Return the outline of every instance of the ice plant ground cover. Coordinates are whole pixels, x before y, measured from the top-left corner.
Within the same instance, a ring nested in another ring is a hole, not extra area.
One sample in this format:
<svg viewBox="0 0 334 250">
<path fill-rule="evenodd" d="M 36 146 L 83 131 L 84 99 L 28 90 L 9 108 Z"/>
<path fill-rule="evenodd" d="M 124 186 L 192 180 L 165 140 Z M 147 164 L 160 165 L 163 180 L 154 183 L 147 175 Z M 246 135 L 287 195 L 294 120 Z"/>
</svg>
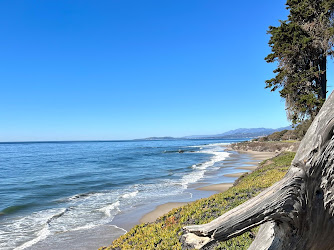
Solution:
<svg viewBox="0 0 334 250">
<path fill-rule="evenodd" d="M 271 159 L 262 162 L 257 170 L 240 178 L 232 188 L 225 192 L 213 195 L 208 198 L 198 200 L 188 205 L 173 210 L 161 217 L 153 223 L 147 224 L 141 224 L 134 227 L 126 234 L 115 240 L 111 246 L 100 248 L 100 250 L 123 249 L 181 249 L 181 244 L 180 240 L 183 233 L 182 228 L 187 225 L 207 223 L 258 194 L 258 193 L 283 178 L 288 169 L 296 153 L 290 152 L 285 152 Z M 224 242 L 219 243 L 214 247 L 217 249 L 247 249 L 253 240 L 258 229 L 256 228 L 239 236 Z"/>
</svg>

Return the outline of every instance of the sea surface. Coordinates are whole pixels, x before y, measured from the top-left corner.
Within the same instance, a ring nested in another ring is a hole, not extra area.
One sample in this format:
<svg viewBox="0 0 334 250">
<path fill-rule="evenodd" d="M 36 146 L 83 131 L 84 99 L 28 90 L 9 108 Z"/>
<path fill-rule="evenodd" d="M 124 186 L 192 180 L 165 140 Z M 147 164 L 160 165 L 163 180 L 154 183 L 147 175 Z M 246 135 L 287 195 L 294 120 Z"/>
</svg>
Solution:
<svg viewBox="0 0 334 250">
<path fill-rule="evenodd" d="M 124 234 L 125 230 L 113 224 L 114 218 L 123 214 L 132 209 L 137 209 L 148 204 L 157 204 L 169 201 L 179 201 L 195 199 L 190 187 L 200 182 L 212 183 L 213 178 L 217 178 L 217 174 L 224 171 L 223 161 L 227 159 L 231 153 L 224 151 L 224 146 L 236 140 L 175 140 L 145 141 L 138 141 L 76 142 L 5 143 L 0 143 L 0 249 L 4 250 L 15 249 L 32 249 L 39 245 L 39 249 L 47 248 L 54 249 L 60 241 L 65 245 L 67 239 L 71 242 L 71 237 L 63 235 L 78 235 L 88 229 L 95 230 L 101 229 Z"/>
</svg>

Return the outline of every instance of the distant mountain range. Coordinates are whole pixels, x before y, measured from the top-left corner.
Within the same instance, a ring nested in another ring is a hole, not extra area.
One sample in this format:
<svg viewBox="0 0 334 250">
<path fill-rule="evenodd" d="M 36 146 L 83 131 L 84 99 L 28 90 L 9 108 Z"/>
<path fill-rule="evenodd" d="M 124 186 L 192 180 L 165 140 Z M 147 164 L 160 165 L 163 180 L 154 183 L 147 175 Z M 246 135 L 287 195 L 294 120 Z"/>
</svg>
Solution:
<svg viewBox="0 0 334 250">
<path fill-rule="evenodd" d="M 269 128 L 241 128 L 233 130 L 228 131 L 221 134 L 211 135 L 196 135 L 183 137 L 183 138 L 188 139 L 232 139 L 251 138 L 255 138 L 263 136 L 266 136 L 275 132 L 277 132 L 285 130 L 290 130 L 293 128 L 290 126 L 286 127 L 284 127 L 275 129 Z"/>
<path fill-rule="evenodd" d="M 233 130 L 228 131 L 221 134 L 211 135 L 197 135 L 187 136 L 179 138 L 169 137 L 155 137 L 145 138 L 145 140 L 162 140 L 183 139 L 241 139 L 250 138 L 248 139 L 255 138 L 265 136 L 266 136 L 275 132 L 277 132 L 285 130 L 290 130 L 293 128 L 290 126 L 286 127 L 284 127 L 275 129 L 269 128 L 241 128 Z"/>
</svg>

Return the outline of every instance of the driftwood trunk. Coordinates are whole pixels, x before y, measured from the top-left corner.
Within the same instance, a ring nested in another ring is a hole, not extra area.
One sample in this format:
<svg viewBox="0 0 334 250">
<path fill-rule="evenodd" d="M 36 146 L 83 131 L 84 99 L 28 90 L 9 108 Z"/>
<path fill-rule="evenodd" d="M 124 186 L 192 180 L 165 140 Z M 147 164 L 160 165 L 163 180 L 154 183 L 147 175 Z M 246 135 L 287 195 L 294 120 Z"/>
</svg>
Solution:
<svg viewBox="0 0 334 250">
<path fill-rule="evenodd" d="M 321 250 L 334 249 L 334 125 L 334 94 L 332 93 L 313 122 L 301 143 L 296 155 L 288 172 L 283 179 L 253 198 L 207 224 L 187 226 L 185 230 L 184 241 L 193 247 L 207 249 L 214 241 L 224 241 L 239 235 L 256 226 L 261 225 L 259 232 L 249 249 L 290 249 L 301 249 L 305 250 L 312 249 Z"/>
</svg>

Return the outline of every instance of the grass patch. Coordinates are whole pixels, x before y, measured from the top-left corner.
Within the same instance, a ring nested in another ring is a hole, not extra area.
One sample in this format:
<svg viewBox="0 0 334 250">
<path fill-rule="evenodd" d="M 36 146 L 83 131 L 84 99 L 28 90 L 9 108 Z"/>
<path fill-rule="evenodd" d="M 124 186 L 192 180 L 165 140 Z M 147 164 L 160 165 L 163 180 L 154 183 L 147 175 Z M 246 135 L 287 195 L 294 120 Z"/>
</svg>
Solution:
<svg viewBox="0 0 334 250">
<path fill-rule="evenodd" d="M 156 222 L 147 224 L 141 224 L 134 227 L 127 233 L 113 242 L 111 246 L 99 248 L 100 250 L 123 249 L 181 249 L 181 244 L 179 240 L 183 233 L 182 228 L 187 225 L 207 223 L 256 195 L 263 190 L 283 178 L 287 171 L 295 154 L 292 152 L 286 152 L 269 160 L 263 161 L 258 169 L 251 173 L 240 178 L 235 186 L 223 193 L 213 195 L 208 198 L 198 200 L 192 203 L 179 208 L 174 209 L 165 215 L 156 220 Z M 256 234 L 258 229 L 256 228 L 247 232 L 242 235 L 221 243 L 217 243 L 214 249 L 247 249 L 253 240 Z"/>
</svg>

